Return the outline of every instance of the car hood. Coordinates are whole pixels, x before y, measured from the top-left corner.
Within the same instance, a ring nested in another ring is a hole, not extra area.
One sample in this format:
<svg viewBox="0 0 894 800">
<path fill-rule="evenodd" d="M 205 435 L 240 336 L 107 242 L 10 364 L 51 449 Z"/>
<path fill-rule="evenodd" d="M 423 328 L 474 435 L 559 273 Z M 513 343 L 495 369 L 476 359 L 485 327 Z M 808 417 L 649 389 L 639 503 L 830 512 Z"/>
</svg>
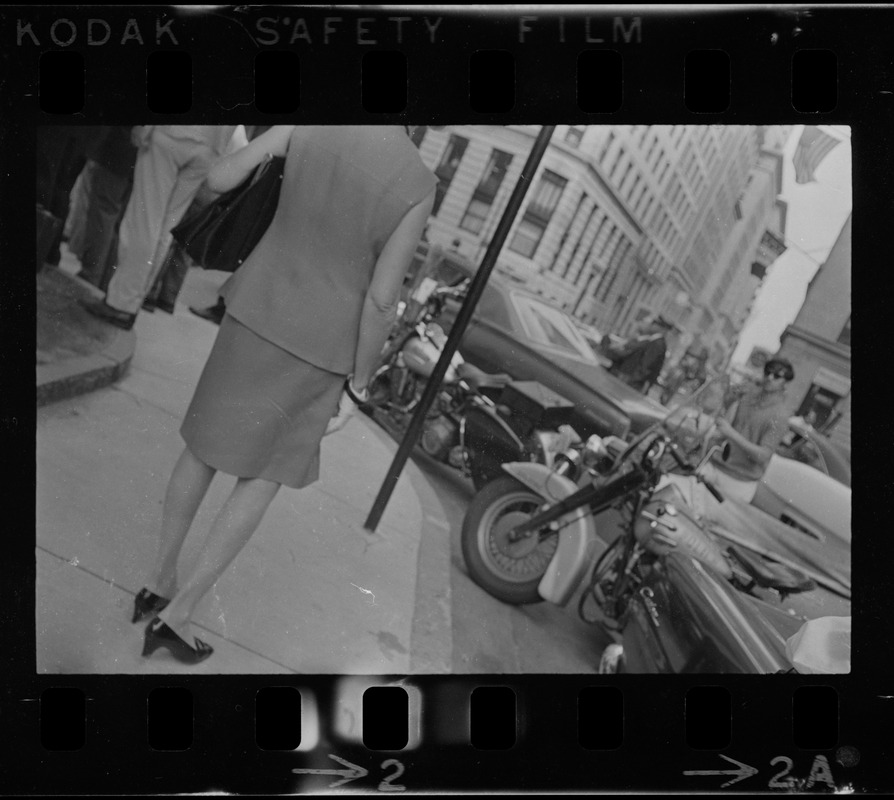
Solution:
<svg viewBox="0 0 894 800">
<path fill-rule="evenodd" d="M 651 424 L 663 420 L 670 411 L 663 405 L 635 390 L 597 364 L 591 364 L 558 354 L 554 351 L 548 351 L 544 348 L 538 348 L 532 345 L 568 373 L 586 385 L 598 391 L 609 399 L 631 419 L 631 429 L 635 433 Z"/>
</svg>

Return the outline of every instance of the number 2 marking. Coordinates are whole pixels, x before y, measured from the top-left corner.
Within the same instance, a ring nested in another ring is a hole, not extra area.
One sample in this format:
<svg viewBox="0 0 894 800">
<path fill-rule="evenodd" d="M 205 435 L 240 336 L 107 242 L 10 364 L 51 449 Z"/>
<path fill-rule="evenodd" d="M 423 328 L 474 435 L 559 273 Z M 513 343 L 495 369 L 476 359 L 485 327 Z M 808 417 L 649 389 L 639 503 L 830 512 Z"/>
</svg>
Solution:
<svg viewBox="0 0 894 800">
<path fill-rule="evenodd" d="M 381 781 L 378 787 L 378 791 L 389 792 L 397 792 L 406 790 L 405 786 L 397 784 L 392 784 L 392 782 L 402 775 L 405 770 L 404 765 L 399 761 L 395 759 L 388 759 L 381 764 L 381 768 L 384 769 L 394 766 L 396 771 Z"/>
<path fill-rule="evenodd" d="M 784 769 L 772 777 L 767 785 L 770 788 L 790 789 L 794 784 L 794 779 L 789 777 L 785 777 L 784 781 L 780 779 L 789 775 L 793 767 L 793 762 L 789 757 L 780 756 L 773 759 L 770 763 L 771 767 L 783 762 L 786 765 Z"/>
</svg>

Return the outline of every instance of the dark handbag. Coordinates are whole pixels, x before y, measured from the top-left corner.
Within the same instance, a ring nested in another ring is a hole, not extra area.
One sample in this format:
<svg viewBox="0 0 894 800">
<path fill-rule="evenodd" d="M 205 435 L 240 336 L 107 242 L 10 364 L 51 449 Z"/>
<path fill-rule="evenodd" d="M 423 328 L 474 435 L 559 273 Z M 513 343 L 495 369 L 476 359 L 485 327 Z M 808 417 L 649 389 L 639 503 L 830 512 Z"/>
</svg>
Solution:
<svg viewBox="0 0 894 800">
<path fill-rule="evenodd" d="M 285 157 L 277 156 L 268 159 L 257 167 L 243 182 L 233 189 L 222 194 L 206 206 L 190 211 L 171 231 L 173 237 L 196 264 L 206 269 L 234 272 L 252 252 L 271 223 L 276 210 L 283 178 Z"/>
</svg>

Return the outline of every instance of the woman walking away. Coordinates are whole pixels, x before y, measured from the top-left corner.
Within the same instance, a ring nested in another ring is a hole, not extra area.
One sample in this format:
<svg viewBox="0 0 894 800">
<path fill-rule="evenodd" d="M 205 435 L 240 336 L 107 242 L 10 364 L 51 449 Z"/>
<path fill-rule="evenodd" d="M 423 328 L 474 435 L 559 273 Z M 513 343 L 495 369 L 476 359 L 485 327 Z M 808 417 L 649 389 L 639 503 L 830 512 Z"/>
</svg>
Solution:
<svg viewBox="0 0 894 800">
<path fill-rule="evenodd" d="M 342 427 L 367 392 L 367 385 L 395 316 L 402 282 L 432 207 L 436 179 L 424 165 L 404 126 L 275 126 L 243 148 L 217 161 L 209 176 L 209 186 L 220 193 L 236 186 L 266 157 L 286 155 L 285 174 L 277 214 L 256 248 L 225 287 L 226 314 L 180 430 L 187 445 L 173 470 L 166 493 L 157 559 L 135 601 L 133 622 L 151 619 L 145 631 L 144 657 L 163 647 L 179 661 L 195 664 L 210 656 L 213 648 L 191 635 L 190 622 L 196 608 L 252 536 L 281 485 L 298 489 L 318 480 L 321 437 Z M 236 477 L 235 486 L 210 527 L 196 567 L 181 585 L 177 578 L 177 562 L 185 537 L 216 471 Z"/>
</svg>

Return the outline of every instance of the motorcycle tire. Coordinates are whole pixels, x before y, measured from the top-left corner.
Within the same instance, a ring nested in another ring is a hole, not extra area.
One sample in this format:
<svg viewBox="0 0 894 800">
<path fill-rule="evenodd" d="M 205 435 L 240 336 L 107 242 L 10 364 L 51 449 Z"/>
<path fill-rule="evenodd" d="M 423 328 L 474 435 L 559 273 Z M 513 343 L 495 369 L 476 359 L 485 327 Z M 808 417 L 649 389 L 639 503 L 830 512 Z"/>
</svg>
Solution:
<svg viewBox="0 0 894 800">
<path fill-rule="evenodd" d="M 473 581 L 494 597 L 509 604 L 518 605 L 542 602 L 537 588 L 555 552 L 558 542 L 557 533 L 541 541 L 535 537 L 513 544 L 507 542 L 504 534 L 538 511 L 545 502 L 542 497 L 514 478 L 504 475 L 490 482 L 472 498 L 463 522 L 461 537 L 461 547 L 466 566 Z"/>
</svg>

